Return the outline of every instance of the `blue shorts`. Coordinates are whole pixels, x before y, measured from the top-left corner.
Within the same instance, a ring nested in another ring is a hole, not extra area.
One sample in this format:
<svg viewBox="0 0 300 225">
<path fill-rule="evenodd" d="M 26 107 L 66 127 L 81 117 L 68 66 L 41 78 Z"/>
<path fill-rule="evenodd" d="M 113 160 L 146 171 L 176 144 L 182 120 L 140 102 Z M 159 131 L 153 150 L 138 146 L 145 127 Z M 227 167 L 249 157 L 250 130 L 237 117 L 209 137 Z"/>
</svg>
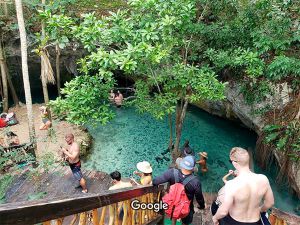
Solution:
<svg viewBox="0 0 300 225">
<path fill-rule="evenodd" d="M 43 118 L 42 121 L 45 125 L 48 121 L 51 121 L 47 118 Z"/>
<path fill-rule="evenodd" d="M 70 164 L 70 167 L 74 177 L 76 180 L 80 181 L 83 177 L 81 170 L 81 165 L 80 160 L 79 162 L 72 164 Z"/>
</svg>

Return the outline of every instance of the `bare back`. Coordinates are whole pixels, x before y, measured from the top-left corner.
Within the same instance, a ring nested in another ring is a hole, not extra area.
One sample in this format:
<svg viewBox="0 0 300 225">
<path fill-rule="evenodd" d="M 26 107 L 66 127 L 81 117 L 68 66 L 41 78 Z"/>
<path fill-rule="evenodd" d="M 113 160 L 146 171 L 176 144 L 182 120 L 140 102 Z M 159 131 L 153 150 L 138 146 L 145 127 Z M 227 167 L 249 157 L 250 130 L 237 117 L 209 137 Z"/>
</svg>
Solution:
<svg viewBox="0 0 300 225">
<path fill-rule="evenodd" d="M 69 150 L 67 151 L 74 157 L 70 158 L 72 157 L 68 157 L 69 164 L 70 163 L 77 163 L 79 160 L 80 154 L 80 150 L 79 145 L 75 142 L 74 141 L 71 145 Z"/>
<path fill-rule="evenodd" d="M 231 199 L 231 206 L 229 209 L 229 213 L 231 217 L 240 222 L 257 222 L 260 218 L 260 206 L 262 201 L 266 196 L 269 190 L 271 189 L 267 178 L 263 175 L 250 172 L 248 173 L 242 174 L 232 180 L 227 182 L 225 186 L 225 201 Z"/>
</svg>

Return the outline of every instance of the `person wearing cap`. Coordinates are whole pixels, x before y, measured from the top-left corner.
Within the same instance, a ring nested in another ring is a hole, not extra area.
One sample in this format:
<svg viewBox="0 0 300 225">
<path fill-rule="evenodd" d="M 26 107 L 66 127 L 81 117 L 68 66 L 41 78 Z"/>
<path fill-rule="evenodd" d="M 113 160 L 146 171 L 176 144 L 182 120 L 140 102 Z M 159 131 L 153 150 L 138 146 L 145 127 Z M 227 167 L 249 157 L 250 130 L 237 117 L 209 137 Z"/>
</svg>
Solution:
<svg viewBox="0 0 300 225">
<path fill-rule="evenodd" d="M 150 163 L 146 161 L 138 162 L 136 166 L 139 171 L 134 171 L 134 174 L 140 176 L 140 184 L 143 185 L 151 185 L 152 183 L 152 168 Z"/>
<path fill-rule="evenodd" d="M 208 156 L 207 152 L 201 152 L 199 153 L 200 157 L 200 160 L 195 163 L 199 164 L 201 166 L 201 170 L 204 174 L 205 173 L 208 171 L 207 162 L 206 162 L 208 158 Z"/>
<path fill-rule="evenodd" d="M 172 186 L 175 182 L 175 174 L 178 172 L 179 183 L 182 183 L 186 178 L 190 176 L 194 176 L 193 172 L 195 165 L 195 161 L 193 157 L 191 156 L 185 156 L 180 162 L 180 169 L 173 168 L 169 169 L 166 171 L 161 175 L 153 179 L 153 185 L 157 185 L 168 182 Z M 196 176 L 192 180 L 185 185 L 185 188 L 186 194 L 189 200 L 191 200 L 190 208 L 190 212 L 188 216 L 184 218 L 182 218 L 182 224 L 184 225 L 191 224 L 193 220 L 194 208 L 193 200 L 195 196 L 195 198 L 198 204 L 197 208 L 202 209 L 206 208 L 205 207 L 205 203 L 204 198 L 202 192 L 201 183 L 198 177 Z M 176 171 L 173 170 L 178 170 Z"/>
</svg>

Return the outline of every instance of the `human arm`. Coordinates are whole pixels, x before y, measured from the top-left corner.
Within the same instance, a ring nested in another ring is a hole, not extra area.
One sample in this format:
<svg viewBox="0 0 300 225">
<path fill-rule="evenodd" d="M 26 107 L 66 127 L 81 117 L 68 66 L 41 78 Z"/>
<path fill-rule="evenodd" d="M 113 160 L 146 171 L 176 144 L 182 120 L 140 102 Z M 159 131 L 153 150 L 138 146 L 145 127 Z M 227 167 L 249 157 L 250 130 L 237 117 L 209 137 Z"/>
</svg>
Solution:
<svg viewBox="0 0 300 225">
<path fill-rule="evenodd" d="M 140 176 L 140 178 L 143 174 L 143 173 L 136 171 L 132 172 L 136 175 Z"/>
<path fill-rule="evenodd" d="M 174 169 L 170 169 L 168 170 L 161 175 L 153 179 L 153 185 L 155 185 L 155 186 L 163 183 L 170 182 L 174 181 Z"/>
<path fill-rule="evenodd" d="M 274 196 L 268 180 L 266 177 L 264 178 L 266 183 L 267 189 L 267 190 L 263 198 L 264 199 L 263 204 L 261 207 L 260 211 L 262 212 L 266 212 L 269 209 L 274 205 Z"/>
<path fill-rule="evenodd" d="M 72 149 L 71 153 L 70 151 L 69 151 L 65 148 L 61 147 L 61 149 L 63 152 L 69 159 L 74 160 L 77 158 L 78 158 L 79 154 L 80 154 L 80 150 L 78 144 L 76 144 L 71 147 Z"/>
<path fill-rule="evenodd" d="M 224 198 L 222 203 L 218 209 L 216 214 L 212 218 L 215 225 L 218 225 L 219 223 L 218 221 L 224 217 L 229 214 L 229 210 L 232 206 L 234 198 L 233 197 L 232 191 L 229 190 L 232 190 L 234 188 L 231 182 L 232 181 L 228 181 L 225 186 L 224 189 Z"/>
<path fill-rule="evenodd" d="M 196 186 L 195 197 L 198 204 L 197 208 L 202 209 L 206 208 L 205 207 L 205 202 L 202 191 L 201 184 L 199 181 L 196 184 Z"/>
<path fill-rule="evenodd" d="M 228 177 L 234 173 L 234 171 L 233 170 L 229 170 L 229 171 L 222 179 L 225 184 L 227 183 L 227 181 Z"/>
</svg>

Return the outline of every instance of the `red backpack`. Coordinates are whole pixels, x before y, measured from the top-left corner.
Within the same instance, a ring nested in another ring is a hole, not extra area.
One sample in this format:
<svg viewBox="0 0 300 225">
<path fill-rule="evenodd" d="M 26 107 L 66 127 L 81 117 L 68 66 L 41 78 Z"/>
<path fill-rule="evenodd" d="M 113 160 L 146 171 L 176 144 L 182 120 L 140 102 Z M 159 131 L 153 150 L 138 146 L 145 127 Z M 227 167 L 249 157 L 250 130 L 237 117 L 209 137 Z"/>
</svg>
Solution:
<svg viewBox="0 0 300 225">
<path fill-rule="evenodd" d="M 176 169 L 174 169 L 175 184 L 171 185 L 168 193 L 164 196 L 163 195 L 162 201 L 167 204 L 168 204 L 168 209 L 165 210 L 165 215 L 171 219 L 178 219 L 186 217 L 189 214 L 190 210 L 190 202 L 191 202 L 188 198 L 185 192 L 185 185 L 189 183 L 192 179 L 196 178 L 196 176 L 192 175 L 191 175 L 184 179 L 182 183 L 179 183 L 179 171 Z"/>
</svg>

